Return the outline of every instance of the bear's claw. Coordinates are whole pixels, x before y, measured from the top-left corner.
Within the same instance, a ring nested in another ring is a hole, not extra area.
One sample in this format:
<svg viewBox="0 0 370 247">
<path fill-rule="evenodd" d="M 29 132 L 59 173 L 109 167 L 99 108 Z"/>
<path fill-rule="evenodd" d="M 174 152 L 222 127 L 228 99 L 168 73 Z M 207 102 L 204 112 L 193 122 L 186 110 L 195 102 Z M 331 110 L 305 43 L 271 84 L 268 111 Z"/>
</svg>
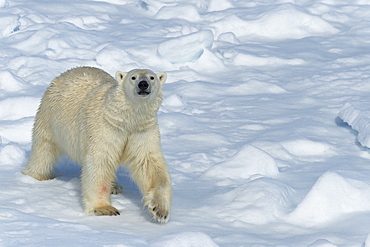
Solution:
<svg viewBox="0 0 370 247">
<path fill-rule="evenodd" d="M 112 206 L 104 206 L 106 207 L 97 208 L 93 210 L 94 215 L 99 216 L 116 216 L 120 215 L 120 214 L 119 210 L 118 210 Z"/>
<path fill-rule="evenodd" d="M 118 195 L 116 194 L 121 194 L 123 190 L 121 186 L 120 186 L 115 182 L 113 182 L 111 189 L 111 194 Z"/>
<path fill-rule="evenodd" d="M 148 208 L 151 213 L 156 221 L 160 223 L 166 223 L 168 221 L 169 217 L 169 211 L 167 210 L 161 209 L 163 210 L 159 210 L 157 206 L 149 206 Z"/>
</svg>

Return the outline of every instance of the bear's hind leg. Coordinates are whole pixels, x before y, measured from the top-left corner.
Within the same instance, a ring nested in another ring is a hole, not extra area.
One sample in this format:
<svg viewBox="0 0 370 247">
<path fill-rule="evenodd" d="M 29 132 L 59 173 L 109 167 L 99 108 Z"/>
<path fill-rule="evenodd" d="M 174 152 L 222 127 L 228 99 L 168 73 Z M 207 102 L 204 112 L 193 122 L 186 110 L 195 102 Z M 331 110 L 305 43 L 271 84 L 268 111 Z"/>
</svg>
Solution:
<svg viewBox="0 0 370 247">
<path fill-rule="evenodd" d="M 59 158 L 60 157 L 60 153 L 59 149 L 56 144 L 48 140 L 44 139 L 34 139 L 32 146 L 30 157 L 27 165 L 23 170 L 23 174 L 28 175 L 40 181 L 53 179 L 54 177 L 53 170 L 54 172 L 54 166 Z"/>
</svg>

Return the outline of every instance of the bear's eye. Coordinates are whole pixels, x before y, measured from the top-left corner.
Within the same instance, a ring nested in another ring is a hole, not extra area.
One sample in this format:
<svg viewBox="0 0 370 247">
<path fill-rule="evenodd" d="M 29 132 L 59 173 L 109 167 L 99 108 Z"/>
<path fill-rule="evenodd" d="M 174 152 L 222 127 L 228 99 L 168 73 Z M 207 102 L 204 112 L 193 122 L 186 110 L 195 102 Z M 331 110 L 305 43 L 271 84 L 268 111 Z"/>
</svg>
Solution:
<svg viewBox="0 0 370 247">
<path fill-rule="evenodd" d="M 153 81 L 155 79 L 154 76 L 150 76 L 149 79 Z"/>
<path fill-rule="evenodd" d="M 136 80 L 137 77 L 136 76 L 132 76 L 131 79 L 132 80 Z"/>
</svg>

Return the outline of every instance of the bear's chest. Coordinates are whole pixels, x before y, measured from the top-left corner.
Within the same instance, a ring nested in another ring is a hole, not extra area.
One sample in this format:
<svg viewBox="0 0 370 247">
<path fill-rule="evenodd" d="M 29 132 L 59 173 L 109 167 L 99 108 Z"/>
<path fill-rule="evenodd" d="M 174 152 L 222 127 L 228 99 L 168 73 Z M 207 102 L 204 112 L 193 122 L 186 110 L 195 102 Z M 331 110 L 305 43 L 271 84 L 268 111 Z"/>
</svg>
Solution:
<svg viewBox="0 0 370 247">
<path fill-rule="evenodd" d="M 103 120 L 109 127 L 125 133 L 130 134 L 143 131 L 146 129 L 151 127 L 157 123 L 156 116 L 149 112 L 139 112 L 131 109 L 127 109 L 127 110 L 119 112 L 113 113 L 108 111 L 104 116 Z"/>
</svg>

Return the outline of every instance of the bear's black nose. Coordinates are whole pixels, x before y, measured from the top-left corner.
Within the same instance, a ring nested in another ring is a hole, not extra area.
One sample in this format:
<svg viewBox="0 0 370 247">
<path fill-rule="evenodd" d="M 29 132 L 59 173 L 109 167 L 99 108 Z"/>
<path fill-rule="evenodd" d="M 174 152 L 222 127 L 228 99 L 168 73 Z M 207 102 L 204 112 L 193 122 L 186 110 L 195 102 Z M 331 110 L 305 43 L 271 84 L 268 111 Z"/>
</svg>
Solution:
<svg viewBox="0 0 370 247">
<path fill-rule="evenodd" d="M 138 84 L 138 88 L 141 90 L 145 90 L 148 89 L 149 85 L 147 81 L 140 81 Z"/>
</svg>

